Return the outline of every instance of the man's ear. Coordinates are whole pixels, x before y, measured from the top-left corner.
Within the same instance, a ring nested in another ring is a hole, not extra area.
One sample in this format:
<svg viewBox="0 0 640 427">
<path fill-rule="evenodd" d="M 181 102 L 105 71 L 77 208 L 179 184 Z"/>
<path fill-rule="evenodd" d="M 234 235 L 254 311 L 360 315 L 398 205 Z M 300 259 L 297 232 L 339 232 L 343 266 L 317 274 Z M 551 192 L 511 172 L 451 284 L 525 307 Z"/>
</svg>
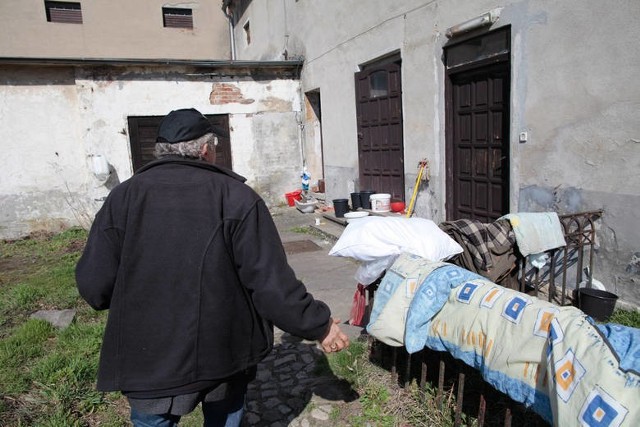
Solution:
<svg viewBox="0 0 640 427">
<path fill-rule="evenodd" d="M 201 158 L 206 158 L 207 155 L 209 151 L 209 144 L 206 144 L 206 143 L 202 145 L 201 148 L 200 152 Z"/>
</svg>

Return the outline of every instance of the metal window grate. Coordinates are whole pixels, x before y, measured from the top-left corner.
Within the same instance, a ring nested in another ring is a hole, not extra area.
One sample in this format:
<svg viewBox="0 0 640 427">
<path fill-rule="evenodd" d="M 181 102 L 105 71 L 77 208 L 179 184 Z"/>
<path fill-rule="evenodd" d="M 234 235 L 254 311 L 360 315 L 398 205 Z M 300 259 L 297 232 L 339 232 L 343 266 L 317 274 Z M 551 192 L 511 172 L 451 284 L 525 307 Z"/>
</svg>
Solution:
<svg viewBox="0 0 640 427">
<path fill-rule="evenodd" d="M 182 28 L 193 29 L 193 16 L 192 9 L 180 8 L 162 8 L 163 16 L 163 26 L 167 28 Z"/>
<path fill-rule="evenodd" d="M 46 17 L 48 22 L 82 24 L 83 22 L 82 16 L 81 3 L 76 2 L 45 1 L 45 5 Z"/>
</svg>

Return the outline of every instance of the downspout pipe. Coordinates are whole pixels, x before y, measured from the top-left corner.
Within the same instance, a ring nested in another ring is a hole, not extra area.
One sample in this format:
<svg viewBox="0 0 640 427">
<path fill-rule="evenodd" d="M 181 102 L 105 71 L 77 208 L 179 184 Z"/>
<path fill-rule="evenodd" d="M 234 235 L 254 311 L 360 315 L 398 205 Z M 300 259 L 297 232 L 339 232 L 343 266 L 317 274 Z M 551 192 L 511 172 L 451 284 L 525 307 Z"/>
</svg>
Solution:
<svg viewBox="0 0 640 427">
<path fill-rule="evenodd" d="M 233 23 L 233 11 L 230 12 L 231 8 L 229 7 L 232 1 L 233 0 L 224 0 L 222 6 L 222 10 L 228 20 L 228 24 L 230 41 L 230 52 L 231 60 L 234 61 L 236 60 L 236 47 L 234 34 Z"/>
</svg>

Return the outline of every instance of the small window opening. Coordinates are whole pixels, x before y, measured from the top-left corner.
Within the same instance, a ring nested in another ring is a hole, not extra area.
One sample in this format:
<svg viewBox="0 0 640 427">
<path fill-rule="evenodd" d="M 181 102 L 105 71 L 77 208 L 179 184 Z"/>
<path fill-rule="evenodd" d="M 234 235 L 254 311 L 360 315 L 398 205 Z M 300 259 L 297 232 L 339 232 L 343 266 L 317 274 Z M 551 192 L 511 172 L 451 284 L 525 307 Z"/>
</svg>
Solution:
<svg viewBox="0 0 640 427">
<path fill-rule="evenodd" d="M 250 23 L 248 20 L 243 27 L 243 28 L 245 32 L 246 41 L 247 45 L 251 44 L 251 36 Z"/>
<path fill-rule="evenodd" d="M 182 28 L 193 29 L 193 18 L 192 9 L 184 8 L 172 8 L 162 7 L 163 17 L 163 26 L 166 28 Z"/>
<path fill-rule="evenodd" d="M 387 71 L 383 70 L 374 72 L 370 76 L 370 97 L 374 98 L 377 97 L 388 96 L 388 76 Z"/>
<path fill-rule="evenodd" d="M 81 4 L 77 2 L 44 1 L 47 22 L 82 24 L 83 22 L 82 17 Z"/>
</svg>

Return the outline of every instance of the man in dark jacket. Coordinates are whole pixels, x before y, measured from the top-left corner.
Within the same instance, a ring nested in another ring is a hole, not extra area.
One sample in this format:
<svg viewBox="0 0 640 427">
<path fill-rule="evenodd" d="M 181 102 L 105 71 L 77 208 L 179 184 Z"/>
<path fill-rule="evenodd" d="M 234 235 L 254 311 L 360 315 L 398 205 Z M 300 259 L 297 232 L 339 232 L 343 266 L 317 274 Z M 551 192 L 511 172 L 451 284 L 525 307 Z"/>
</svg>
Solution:
<svg viewBox="0 0 640 427">
<path fill-rule="evenodd" d="M 309 294 L 288 264 L 277 230 L 263 200 L 235 173 L 214 165 L 216 137 L 208 120 L 194 108 L 171 111 L 160 124 L 156 148 L 157 160 L 143 167 L 131 178 L 113 189 L 95 218 L 86 247 L 76 269 L 77 286 L 82 297 L 96 310 L 110 309 L 101 352 L 97 386 L 100 391 L 121 391 L 129 398 L 133 425 L 176 425 L 181 416 L 190 412 L 202 401 L 206 425 L 240 425 L 247 383 L 255 377 L 256 364 L 271 352 L 273 344 L 273 324 L 294 335 L 319 342 L 325 352 L 339 351 L 349 345 L 349 340 L 330 316 L 329 308 Z"/>
</svg>

